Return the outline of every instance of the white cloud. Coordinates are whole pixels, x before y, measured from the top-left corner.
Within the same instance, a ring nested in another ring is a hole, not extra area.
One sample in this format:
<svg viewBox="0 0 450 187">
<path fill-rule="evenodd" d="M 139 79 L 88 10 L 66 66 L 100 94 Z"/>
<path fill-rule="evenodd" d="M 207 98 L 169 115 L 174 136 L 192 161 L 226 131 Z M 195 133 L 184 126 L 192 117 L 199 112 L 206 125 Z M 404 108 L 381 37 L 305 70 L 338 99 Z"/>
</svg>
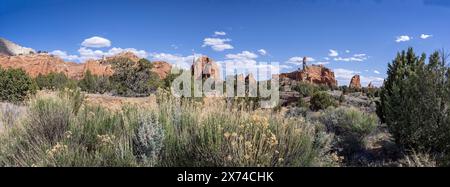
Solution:
<svg viewBox="0 0 450 187">
<path fill-rule="evenodd" d="M 226 32 L 220 31 L 215 31 L 214 34 L 216 36 L 225 36 L 226 34 Z"/>
<path fill-rule="evenodd" d="M 184 69 L 189 69 L 191 66 L 195 56 L 196 59 L 197 58 L 203 55 L 199 54 L 186 56 L 183 56 L 175 54 L 163 53 L 151 53 L 150 56 L 152 61 L 165 61 L 177 67 Z"/>
<path fill-rule="evenodd" d="M 367 86 L 371 81 L 373 85 L 377 86 L 381 86 L 383 83 L 384 79 L 380 77 L 368 76 L 364 76 L 359 74 L 361 74 L 361 72 L 345 69 L 339 68 L 338 69 L 334 69 L 335 76 L 338 81 L 339 85 L 347 85 L 349 84 L 351 79 L 354 75 L 360 75 L 360 80 L 361 78 L 361 83 L 363 86 Z"/>
<path fill-rule="evenodd" d="M 329 56 L 332 57 L 336 57 L 340 54 L 335 50 L 330 49 L 329 52 Z"/>
<path fill-rule="evenodd" d="M 405 35 L 401 35 L 403 36 L 398 36 L 396 39 L 396 41 L 397 43 L 410 41 L 412 38 L 412 37 Z"/>
<path fill-rule="evenodd" d="M 370 82 L 371 83 L 375 86 L 380 87 L 383 85 L 384 79 L 384 78 L 372 76 L 362 76 L 360 77 L 361 79 L 361 83 L 363 86 L 367 86 Z"/>
<path fill-rule="evenodd" d="M 246 60 L 258 58 L 258 54 L 257 56 L 256 54 L 249 51 L 242 51 L 241 53 L 235 54 L 228 54 L 227 53 L 226 58 L 231 59 L 242 60 Z"/>
<path fill-rule="evenodd" d="M 354 54 L 353 56 L 349 57 L 338 57 L 334 58 L 335 61 L 350 62 L 362 62 L 368 59 L 368 56 L 365 54 Z"/>
<path fill-rule="evenodd" d="M 380 72 L 376 70 L 374 70 L 375 75 L 376 74 L 380 74 Z"/>
<path fill-rule="evenodd" d="M 124 48 L 126 49 L 118 48 L 114 47 L 107 52 L 105 56 L 112 56 L 116 55 L 120 53 L 127 52 L 131 52 L 133 53 L 140 58 L 146 58 L 148 57 L 148 53 L 144 50 L 140 50 L 133 48 Z"/>
<path fill-rule="evenodd" d="M 205 38 L 203 42 L 203 43 L 202 47 L 206 47 L 209 46 L 215 51 L 223 51 L 229 49 L 233 49 L 234 47 L 226 42 L 231 42 L 231 39 L 212 38 Z"/>
<path fill-rule="evenodd" d="M 315 62 L 312 64 L 321 65 L 326 65 L 330 63 L 331 62 L 325 61 L 318 61 L 320 62 Z"/>
<path fill-rule="evenodd" d="M 125 48 L 113 47 L 106 51 L 97 49 L 91 49 L 90 47 L 94 48 L 103 47 L 108 47 L 112 44 L 110 41 L 104 38 L 98 37 L 93 37 L 83 41 L 83 47 L 78 49 L 78 55 L 70 55 L 66 52 L 61 50 L 56 50 L 49 53 L 57 56 L 65 60 L 83 62 L 90 59 L 95 59 L 93 60 L 99 59 L 103 57 L 108 57 L 116 55 L 121 53 L 128 52 L 134 53 L 137 57 L 142 58 L 148 58 L 148 53 L 144 50 L 140 50 L 133 48 Z"/>
<path fill-rule="evenodd" d="M 65 60 L 71 61 L 75 61 L 79 59 L 80 58 L 76 55 L 68 55 L 66 51 L 56 50 L 53 51 L 49 53 L 56 56 L 57 56 Z"/>
<path fill-rule="evenodd" d="M 324 57 L 324 61 L 325 60 L 327 61 L 331 59 L 328 57 Z"/>
<path fill-rule="evenodd" d="M 100 37 L 96 36 L 89 38 L 84 40 L 81 45 L 84 47 L 100 48 L 105 47 L 110 47 L 111 45 L 111 41 L 105 38 Z"/>
<path fill-rule="evenodd" d="M 338 68 L 339 69 L 335 69 L 334 71 L 336 79 L 347 79 L 349 82 L 350 80 L 354 75 L 359 74 L 361 73 L 356 71 L 346 69 Z"/>
<path fill-rule="evenodd" d="M 421 34 L 420 38 L 423 39 L 427 39 L 433 36 L 434 35 Z"/>
<path fill-rule="evenodd" d="M 233 54 L 227 54 L 225 60 L 216 62 L 221 66 L 225 68 L 226 75 L 245 74 L 252 73 L 256 79 L 261 80 L 265 80 L 271 78 L 272 74 L 279 74 L 280 70 L 284 68 L 291 68 L 291 66 L 285 65 L 281 65 L 275 62 L 272 63 L 258 62 L 255 60 L 259 57 L 255 53 L 248 51 L 242 51 L 241 53 Z"/>
<path fill-rule="evenodd" d="M 98 59 L 103 57 L 104 56 L 105 56 L 103 51 L 99 50 L 94 50 L 83 47 L 82 47 L 78 50 L 80 57 L 80 61 L 84 61 L 90 59 Z"/>
<path fill-rule="evenodd" d="M 344 51 L 347 53 L 348 53 L 352 52 L 349 50 Z"/>
<path fill-rule="evenodd" d="M 114 56 L 115 55 L 125 52 L 131 52 L 133 53 L 140 58 L 145 58 L 149 55 L 148 54 L 146 51 L 142 50 L 138 50 L 134 48 L 125 48 L 127 49 L 117 48 L 115 47 L 110 49 L 107 51 L 98 50 L 94 50 L 83 47 L 78 50 L 81 60 L 83 61 L 89 59 L 99 59 L 105 56 L 106 57 Z"/>
<path fill-rule="evenodd" d="M 267 53 L 268 52 L 264 49 L 259 49 L 258 52 L 260 55 L 265 56 Z"/>
<path fill-rule="evenodd" d="M 301 65 L 303 62 L 303 58 L 305 57 L 296 56 L 295 57 L 291 57 L 286 63 L 297 65 Z M 307 57 L 307 62 L 314 62 L 317 60 L 311 57 Z"/>
</svg>

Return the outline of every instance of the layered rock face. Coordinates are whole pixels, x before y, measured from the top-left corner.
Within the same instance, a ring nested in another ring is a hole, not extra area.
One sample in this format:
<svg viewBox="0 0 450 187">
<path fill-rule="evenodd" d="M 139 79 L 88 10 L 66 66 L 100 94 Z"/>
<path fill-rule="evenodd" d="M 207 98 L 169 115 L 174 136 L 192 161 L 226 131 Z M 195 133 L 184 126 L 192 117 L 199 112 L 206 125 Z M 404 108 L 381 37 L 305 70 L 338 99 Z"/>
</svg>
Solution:
<svg viewBox="0 0 450 187">
<path fill-rule="evenodd" d="M 191 70 L 193 74 L 195 79 L 210 78 L 210 77 L 216 80 L 220 80 L 221 79 L 220 74 L 220 70 L 218 65 L 210 58 L 206 56 L 203 56 L 199 58 L 195 61 L 195 63 L 191 66 Z"/>
<path fill-rule="evenodd" d="M 20 46 L 10 41 L 3 38 L 0 38 L 0 55 L 12 56 L 19 55 L 26 55 L 36 53 L 35 50 L 34 50 L 30 48 Z"/>
<path fill-rule="evenodd" d="M 337 81 L 335 78 L 334 72 L 331 70 L 327 68 L 322 65 L 314 65 L 310 66 L 305 66 L 306 68 L 302 70 L 296 71 L 289 73 L 284 73 L 280 74 L 279 78 L 282 79 L 286 79 L 286 78 L 297 81 L 302 81 L 311 83 L 315 84 L 326 85 L 332 87 L 338 86 L 337 85 Z"/>
<path fill-rule="evenodd" d="M 354 75 L 351 80 L 349 86 L 349 88 L 360 89 L 361 89 L 361 87 L 360 76 L 358 75 Z"/>
<path fill-rule="evenodd" d="M 171 72 L 172 68 L 172 67 L 169 63 L 162 61 L 154 61 L 156 62 L 152 62 L 153 66 L 152 71 L 156 73 L 162 79 L 166 78 Z"/>
<path fill-rule="evenodd" d="M 98 60 L 89 60 L 84 63 L 65 62 L 61 58 L 47 54 L 34 54 L 14 56 L 0 55 L 0 67 L 5 68 L 23 69 L 25 71 L 32 77 L 38 76 L 39 74 L 46 75 L 52 72 L 66 74 L 69 78 L 76 79 L 81 79 L 84 75 L 85 72 L 89 70 L 93 75 L 104 76 L 109 76 L 114 73 L 112 65 L 114 62 L 120 58 L 126 58 L 134 62 L 138 62 L 139 58 L 131 52 L 126 52 L 113 56 Z M 171 65 L 165 62 L 155 62 L 154 68 L 151 70 L 156 73 L 163 79 L 170 73 Z"/>
<path fill-rule="evenodd" d="M 100 60 L 89 60 L 85 62 L 84 65 L 81 76 L 70 76 L 69 74 L 69 77 L 79 79 L 77 78 L 82 78 L 82 77 L 84 73 L 85 72 L 89 70 L 93 75 L 104 76 L 111 76 L 114 72 L 111 64 L 107 62 Z"/>
<path fill-rule="evenodd" d="M 22 69 L 27 72 L 30 76 L 35 77 L 40 74 L 44 75 L 48 74 L 52 72 L 62 72 L 71 77 L 75 78 L 83 75 L 84 68 L 84 64 L 80 64 L 68 62 L 65 62 L 61 59 L 57 57 L 51 55 L 45 54 L 30 54 L 32 55 L 8 56 L 4 55 L 0 55 L 0 67 L 7 69 L 11 68 L 18 69 Z"/>
</svg>

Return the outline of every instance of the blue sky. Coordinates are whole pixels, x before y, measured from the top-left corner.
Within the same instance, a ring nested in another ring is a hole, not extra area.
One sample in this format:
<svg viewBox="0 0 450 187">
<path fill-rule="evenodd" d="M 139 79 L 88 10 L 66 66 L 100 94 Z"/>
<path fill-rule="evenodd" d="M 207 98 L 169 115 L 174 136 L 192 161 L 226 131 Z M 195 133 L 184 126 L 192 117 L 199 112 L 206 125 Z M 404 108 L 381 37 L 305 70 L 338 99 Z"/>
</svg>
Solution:
<svg viewBox="0 0 450 187">
<path fill-rule="evenodd" d="M 228 0 L 146 0 L 76 0 L 0 0 L 0 36 L 8 39 L 27 47 L 51 52 L 71 61 L 82 61 L 88 58 L 97 58 L 102 55 L 110 55 L 127 49 L 151 60 L 165 60 L 184 67 L 191 61 L 193 54 L 201 54 L 209 56 L 221 63 L 229 63 L 238 61 L 254 67 L 259 62 L 280 62 L 283 73 L 298 68 L 298 57 L 309 56 L 311 63 L 322 64 L 334 70 L 339 83 L 346 85 L 353 74 L 361 74 L 363 85 L 373 80 L 378 86 L 385 76 L 387 65 L 394 57 L 397 52 L 410 46 L 421 52 L 429 53 L 440 48 L 450 49 L 450 1 L 446 0 Z"/>
</svg>

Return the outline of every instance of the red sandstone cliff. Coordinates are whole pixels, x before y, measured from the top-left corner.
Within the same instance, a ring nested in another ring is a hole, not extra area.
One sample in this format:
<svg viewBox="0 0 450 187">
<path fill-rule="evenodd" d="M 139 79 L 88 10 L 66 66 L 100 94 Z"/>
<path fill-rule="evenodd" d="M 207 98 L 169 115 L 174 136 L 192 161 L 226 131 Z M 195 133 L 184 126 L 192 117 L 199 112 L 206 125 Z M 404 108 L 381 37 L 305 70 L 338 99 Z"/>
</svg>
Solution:
<svg viewBox="0 0 450 187">
<path fill-rule="evenodd" d="M 169 74 L 171 73 L 172 67 L 169 63 L 162 61 L 154 61 L 156 62 L 152 62 L 153 66 L 152 71 L 159 75 L 160 78 L 163 79 Z"/>
<path fill-rule="evenodd" d="M 84 63 L 65 62 L 59 57 L 47 54 L 34 54 L 14 56 L 2 55 L 0 53 L 0 67 L 8 69 L 9 68 L 22 69 L 27 72 L 30 76 L 35 77 L 40 74 L 45 75 L 53 72 L 66 74 L 69 77 L 75 79 L 81 79 L 86 71 L 90 70 L 92 74 L 102 76 L 109 76 L 113 74 L 112 63 L 120 58 L 126 58 L 134 62 L 139 61 L 139 58 L 131 52 L 126 52 L 113 56 L 98 60 L 89 60 Z M 156 73 L 163 79 L 170 73 L 171 65 L 165 62 L 155 62 L 152 70 Z"/>
</svg>

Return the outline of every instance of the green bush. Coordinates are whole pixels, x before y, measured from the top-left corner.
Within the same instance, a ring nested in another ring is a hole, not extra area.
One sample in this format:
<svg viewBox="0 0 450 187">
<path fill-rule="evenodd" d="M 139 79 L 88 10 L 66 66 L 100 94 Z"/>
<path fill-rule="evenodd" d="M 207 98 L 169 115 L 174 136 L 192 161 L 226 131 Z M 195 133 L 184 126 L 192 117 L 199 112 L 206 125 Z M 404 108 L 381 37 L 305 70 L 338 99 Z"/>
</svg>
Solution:
<svg viewBox="0 0 450 187">
<path fill-rule="evenodd" d="M 102 94 L 111 91 L 111 84 L 109 78 L 110 77 L 102 76 L 92 75 L 91 71 L 87 70 L 84 75 L 83 77 L 84 78 L 79 81 L 78 85 L 81 89 L 82 90 L 91 93 L 98 93 Z"/>
<path fill-rule="evenodd" d="M 30 96 L 36 93 L 36 86 L 32 78 L 29 77 L 26 72 L 21 69 L 11 69 L 5 70 L 1 68 L 0 69 L 0 101 L 17 102 L 23 101 Z"/>
<path fill-rule="evenodd" d="M 65 89 L 63 88 L 75 89 L 77 86 L 76 80 L 73 80 L 69 78 L 63 73 L 58 73 L 52 72 L 46 75 L 39 74 L 35 79 L 35 81 L 39 89 L 58 90 Z"/>
<path fill-rule="evenodd" d="M 172 72 L 176 72 L 179 71 L 178 73 L 169 73 L 166 78 L 163 79 L 165 89 L 166 88 L 171 88 L 173 81 L 183 73 L 183 70 L 178 69 L 174 69 L 177 67 L 173 67 Z"/>
<path fill-rule="evenodd" d="M 164 141 L 164 130 L 162 126 L 159 122 L 157 116 L 150 112 L 151 113 L 142 113 L 138 115 L 141 117 L 136 117 L 136 126 L 134 134 L 133 143 L 133 149 L 134 153 L 140 161 L 145 163 L 150 166 L 155 166 L 159 161 L 160 156 Z"/>
<path fill-rule="evenodd" d="M 381 89 L 379 88 L 364 88 L 363 93 L 364 93 L 370 98 L 375 98 L 380 97 L 380 93 Z"/>
<path fill-rule="evenodd" d="M 69 104 L 67 100 L 62 99 L 58 98 L 52 98 L 48 97 L 50 98 L 45 98 L 34 100 L 30 103 L 30 120 L 25 128 L 29 134 L 40 138 L 53 144 L 59 141 L 63 137 L 65 132 L 68 130 L 71 116 L 72 114 L 72 109 Z"/>
<path fill-rule="evenodd" d="M 340 97 L 339 98 L 339 102 L 340 104 L 345 102 L 346 99 L 344 93 L 341 93 Z"/>
<path fill-rule="evenodd" d="M 429 57 L 429 62 L 425 64 L 426 58 L 425 54 L 419 57 L 415 55 L 414 51 L 411 47 L 407 52 L 404 51 L 398 55 L 388 67 L 388 76 L 381 91 L 381 101 L 379 104 L 377 112 L 387 125 L 396 142 L 404 148 L 416 150 L 420 152 L 430 152 L 433 154 L 448 154 L 450 145 L 450 92 L 449 69 L 443 56 L 436 52 Z"/>
<path fill-rule="evenodd" d="M 309 103 L 308 103 L 302 98 L 298 98 L 297 104 L 297 108 L 298 107 L 308 108 L 309 107 Z"/>
<path fill-rule="evenodd" d="M 329 107 L 333 106 L 337 106 L 337 104 L 335 100 L 332 96 L 325 92 L 317 92 L 311 97 L 310 104 L 310 109 L 314 111 L 323 110 L 328 108 Z"/>
<path fill-rule="evenodd" d="M 111 77 L 111 83 L 114 90 L 118 95 L 125 96 L 147 96 L 151 93 L 156 91 L 158 87 L 162 87 L 164 83 L 161 80 L 157 74 L 151 71 L 152 65 L 148 60 L 142 59 L 137 62 L 136 63 L 127 58 L 121 58 L 114 62 L 113 63 L 114 73 Z"/>
<path fill-rule="evenodd" d="M 307 83 L 300 83 L 292 89 L 298 92 L 299 92 L 302 97 L 309 97 L 313 96 L 316 92 L 322 91 L 326 91 L 330 89 L 328 86 L 324 85 L 318 85 Z"/>
<path fill-rule="evenodd" d="M 320 121 L 326 126 L 328 132 L 333 133 L 337 136 L 338 146 L 343 148 L 343 153 L 346 157 L 350 157 L 354 154 L 364 149 L 365 145 L 364 139 L 375 130 L 378 124 L 378 119 L 376 115 L 370 114 L 366 114 L 362 112 L 355 108 L 350 108 L 341 107 L 337 108 L 330 108 L 323 112 L 325 113 L 320 117 Z"/>
</svg>

